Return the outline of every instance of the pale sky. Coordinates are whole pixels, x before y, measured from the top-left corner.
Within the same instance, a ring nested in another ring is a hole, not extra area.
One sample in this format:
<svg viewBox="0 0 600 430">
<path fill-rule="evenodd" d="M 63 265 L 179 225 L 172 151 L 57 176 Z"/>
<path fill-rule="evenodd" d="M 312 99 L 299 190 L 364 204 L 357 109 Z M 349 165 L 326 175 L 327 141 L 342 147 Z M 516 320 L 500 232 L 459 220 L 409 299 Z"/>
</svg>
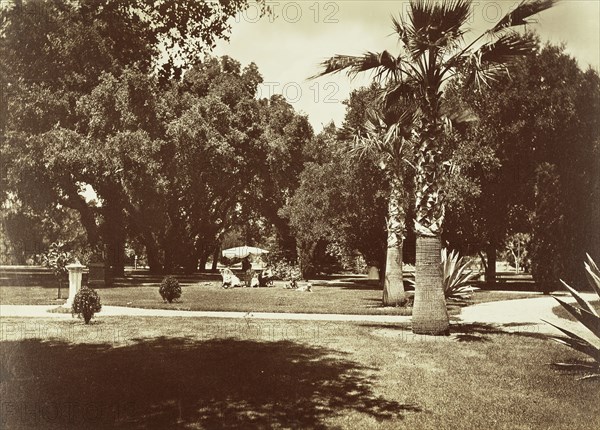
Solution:
<svg viewBox="0 0 600 430">
<path fill-rule="evenodd" d="M 386 49 L 395 56 L 398 52 L 397 40 L 392 34 L 390 15 L 397 15 L 408 6 L 408 1 L 392 0 L 383 1 L 351 0 L 334 1 L 296 0 L 268 0 L 268 4 L 274 9 L 276 17 L 257 18 L 257 9 L 254 4 L 244 13 L 232 20 L 232 33 L 230 42 L 220 42 L 212 55 L 228 55 L 246 65 L 251 62 L 256 62 L 265 82 L 261 87 L 259 96 L 268 97 L 273 94 L 283 94 L 296 110 L 307 114 L 316 132 L 333 119 L 338 126 L 343 121 L 345 110 L 342 101 L 348 98 L 350 91 L 370 82 L 369 75 L 359 76 L 351 83 L 345 74 L 322 77 L 311 81 L 306 79 L 318 72 L 320 62 L 335 54 L 360 55 L 367 51 L 379 52 Z M 556 43 L 564 42 L 568 53 L 576 58 L 582 68 L 592 67 L 600 70 L 600 0 L 564 0 L 555 7 L 538 15 L 538 23 L 530 26 L 538 31 L 543 39 Z M 473 36 L 492 26 L 519 3 L 514 0 L 473 0 Z"/>
</svg>

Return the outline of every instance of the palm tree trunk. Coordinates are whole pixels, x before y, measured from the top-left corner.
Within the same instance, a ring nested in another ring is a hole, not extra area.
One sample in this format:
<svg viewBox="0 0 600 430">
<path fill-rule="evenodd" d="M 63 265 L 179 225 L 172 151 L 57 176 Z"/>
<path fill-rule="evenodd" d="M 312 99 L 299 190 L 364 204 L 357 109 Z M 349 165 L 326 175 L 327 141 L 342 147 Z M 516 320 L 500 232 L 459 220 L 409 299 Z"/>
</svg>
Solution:
<svg viewBox="0 0 600 430">
<path fill-rule="evenodd" d="M 441 236 L 418 236 L 416 244 L 415 289 L 415 298 L 413 310 L 412 325 L 413 333 L 418 334 L 442 335 L 448 333 L 449 325 L 449 320 L 442 283 L 441 260 Z"/>
<path fill-rule="evenodd" d="M 419 152 L 416 169 L 415 180 L 416 211 L 415 222 L 415 230 L 417 235 L 416 248 L 415 281 L 415 300 L 413 310 L 412 327 L 414 334 L 444 335 L 448 333 L 449 321 L 443 288 L 441 261 L 441 228 L 444 217 L 443 186 L 446 173 L 440 150 L 436 149 L 441 133 L 436 133 L 434 124 L 433 132 L 425 136 Z"/>
<path fill-rule="evenodd" d="M 406 294 L 404 289 L 402 260 L 405 223 L 405 214 L 403 208 L 402 192 L 403 192 L 401 181 L 396 180 L 392 180 L 388 205 L 387 247 L 383 294 L 383 306 L 396 306 L 403 305 L 406 301 Z"/>
</svg>

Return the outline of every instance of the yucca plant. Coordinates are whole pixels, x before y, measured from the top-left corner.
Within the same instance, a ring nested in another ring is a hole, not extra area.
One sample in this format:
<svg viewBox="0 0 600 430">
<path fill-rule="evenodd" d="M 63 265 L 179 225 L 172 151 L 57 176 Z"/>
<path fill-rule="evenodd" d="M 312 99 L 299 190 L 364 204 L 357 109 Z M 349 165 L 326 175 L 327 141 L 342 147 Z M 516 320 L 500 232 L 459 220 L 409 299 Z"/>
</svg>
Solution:
<svg viewBox="0 0 600 430">
<path fill-rule="evenodd" d="M 463 300 L 471 298 L 473 293 L 477 288 L 473 286 L 474 283 L 479 274 L 468 269 L 470 262 L 468 259 L 460 258 L 458 252 L 454 251 L 448 251 L 445 247 L 441 251 L 442 271 L 444 292 L 446 299 L 457 300 Z"/>
<path fill-rule="evenodd" d="M 551 338 L 557 342 L 568 346 L 591 357 L 596 363 L 584 364 L 554 363 L 561 367 L 587 371 L 587 375 L 578 379 L 600 378 L 600 308 L 596 309 L 577 292 L 577 291 L 561 280 L 561 281 L 574 298 L 579 306 L 567 303 L 557 297 L 553 296 L 573 317 L 594 334 L 597 340 L 594 344 L 570 331 L 560 327 L 547 321 L 544 321 L 562 332 L 565 336 L 551 336 Z M 584 264 L 588 282 L 600 299 L 600 270 L 588 253 L 587 260 Z"/>
</svg>

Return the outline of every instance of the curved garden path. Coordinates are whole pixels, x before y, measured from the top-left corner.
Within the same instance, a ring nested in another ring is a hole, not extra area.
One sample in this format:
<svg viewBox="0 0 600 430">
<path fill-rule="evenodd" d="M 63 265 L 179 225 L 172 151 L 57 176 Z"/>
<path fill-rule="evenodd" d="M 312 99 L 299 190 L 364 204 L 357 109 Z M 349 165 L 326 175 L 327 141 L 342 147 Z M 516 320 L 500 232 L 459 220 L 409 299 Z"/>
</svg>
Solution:
<svg viewBox="0 0 600 430">
<path fill-rule="evenodd" d="M 460 315 L 453 318 L 453 323 L 464 324 L 481 324 L 492 325 L 502 330 L 510 332 L 514 331 L 549 334 L 560 334 L 557 330 L 541 320 L 545 320 L 559 325 L 589 339 L 589 334 L 586 329 L 579 324 L 556 316 L 552 310 L 558 304 L 551 296 L 540 296 L 533 298 L 508 300 L 483 303 L 470 306 L 463 308 Z M 103 306 L 101 316 L 175 317 L 226 318 L 246 318 L 276 320 L 346 321 L 351 322 L 398 323 L 410 324 L 411 316 L 371 315 L 324 314 L 296 313 L 234 312 L 169 310 L 163 309 L 148 309 L 114 306 Z M 66 318 L 71 318 L 71 313 L 54 313 L 48 312 L 57 305 L 0 305 L 0 317 Z M 596 297 L 592 294 L 584 294 L 584 298 L 592 300 Z M 572 302 L 572 297 L 565 297 L 565 301 Z"/>
</svg>

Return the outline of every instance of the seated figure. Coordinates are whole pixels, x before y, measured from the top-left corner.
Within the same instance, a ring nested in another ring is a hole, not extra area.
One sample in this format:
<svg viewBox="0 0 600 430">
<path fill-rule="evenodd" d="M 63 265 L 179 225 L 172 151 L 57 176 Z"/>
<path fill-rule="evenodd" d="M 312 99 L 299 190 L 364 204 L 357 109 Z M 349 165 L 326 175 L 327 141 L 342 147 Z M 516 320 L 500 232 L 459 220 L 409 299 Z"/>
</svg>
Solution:
<svg viewBox="0 0 600 430">
<path fill-rule="evenodd" d="M 273 274 L 271 268 L 267 268 L 261 272 L 258 277 L 260 287 L 272 287 L 273 285 Z"/>
<path fill-rule="evenodd" d="M 221 269 L 222 281 L 222 288 L 226 289 L 228 288 L 232 288 L 238 286 L 242 286 L 242 282 L 241 281 L 229 268 L 224 268 L 226 269 Z"/>
</svg>

